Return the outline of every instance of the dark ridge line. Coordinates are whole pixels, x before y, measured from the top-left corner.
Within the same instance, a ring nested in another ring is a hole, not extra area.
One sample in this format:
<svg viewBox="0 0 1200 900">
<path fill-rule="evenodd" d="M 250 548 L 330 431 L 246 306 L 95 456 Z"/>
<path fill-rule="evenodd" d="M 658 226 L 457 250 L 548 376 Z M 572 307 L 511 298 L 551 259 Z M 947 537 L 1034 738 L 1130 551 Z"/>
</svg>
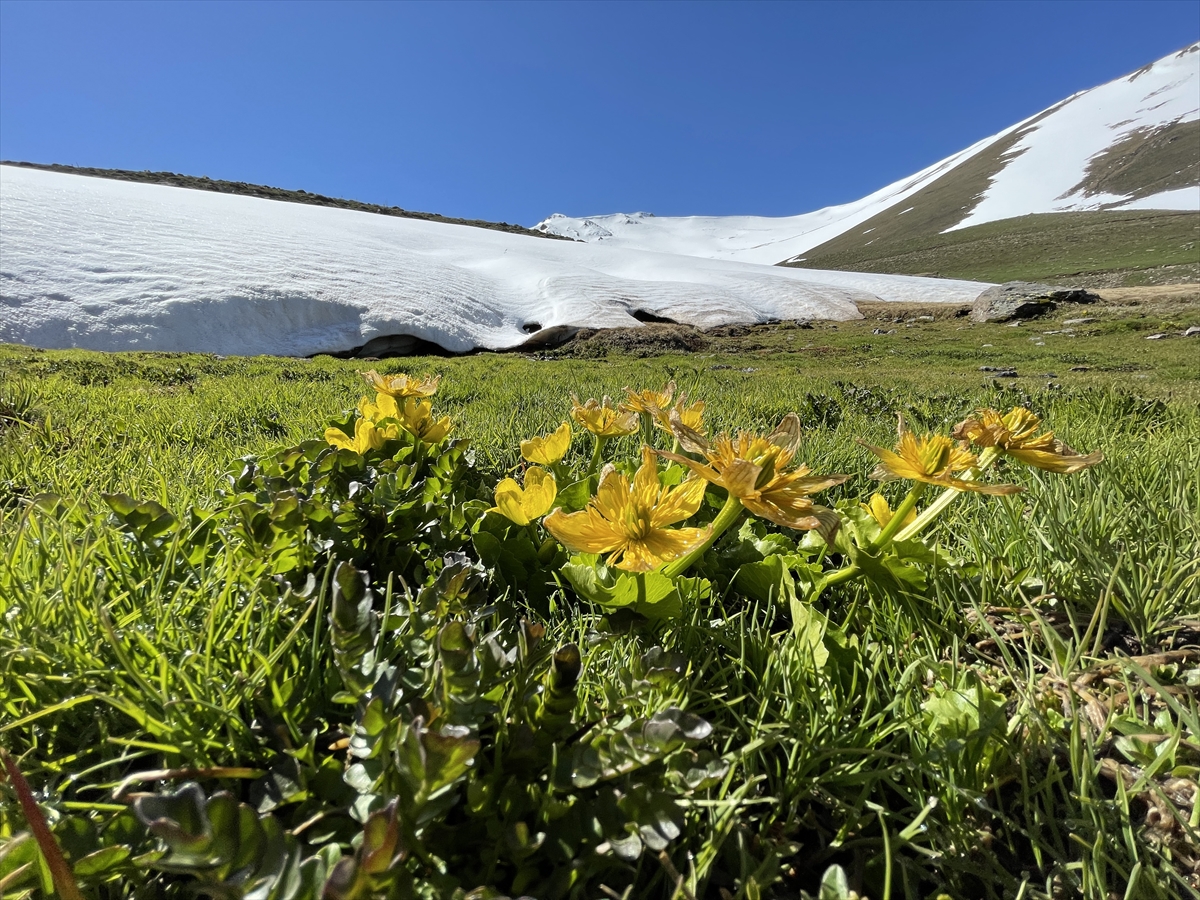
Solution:
<svg viewBox="0 0 1200 900">
<path fill-rule="evenodd" d="M 154 184 L 264 199 L 351 210 L 396 217 L 474 227 L 546 239 L 574 241 L 572 238 L 546 233 L 518 225 L 444 216 L 439 214 L 406 210 L 395 206 L 391 207 L 309 193 L 303 190 L 291 190 L 247 183 L 211 179 L 206 176 L 191 176 L 170 172 L 137 171 L 38 163 L 23 161 L 0 160 L 1 165 L 139 183 Z"/>
</svg>

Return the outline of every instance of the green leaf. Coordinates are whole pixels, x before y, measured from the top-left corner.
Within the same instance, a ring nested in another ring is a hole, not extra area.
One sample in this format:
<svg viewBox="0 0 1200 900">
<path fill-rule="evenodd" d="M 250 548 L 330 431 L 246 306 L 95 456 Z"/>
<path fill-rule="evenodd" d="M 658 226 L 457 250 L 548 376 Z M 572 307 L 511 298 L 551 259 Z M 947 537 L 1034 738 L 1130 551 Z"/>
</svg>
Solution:
<svg viewBox="0 0 1200 900">
<path fill-rule="evenodd" d="M 742 565 L 734 575 L 733 584 L 738 591 L 751 598 L 764 602 L 780 601 L 787 602 L 795 598 L 795 585 L 790 572 L 782 556 L 772 556 L 763 560 Z"/>
<path fill-rule="evenodd" d="M 610 602 L 604 605 L 610 608 L 627 608 L 653 621 L 677 618 L 682 614 L 682 602 L 674 580 L 660 573 L 650 572 L 646 573 L 624 573 L 616 580 Z"/>
<path fill-rule="evenodd" d="M 178 527 L 178 521 L 174 515 L 159 503 L 151 500 L 138 501 L 125 494 L 115 493 L 101 495 L 123 527 L 143 544 L 150 546 L 159 546 L 164 536 Z"/>
<path fill-rule="evenodd" d="M 849 900 L 853 896 L 850 890 L 847 876 L 843 868 L 835 864 L 826 869 L 821 880 L 817 900 Z"/>
<path fill-rule="evenodd" d="M 131 848 L 123 845 L 116 845 L 103 848 L 85 856 L 73 863 L 72 868 L 76 876 L 83 878 L 101 874 L 119 865 L 131 855 Z"/>
<path fill-rule="evenodd" d="M 811 656 L 814 668 L 822 671 L 829 660 L 830 652 L 826 645 L 826 634 L 829 629 L 828 619 L 820 612 L 808 604 L 794 599 L 790 606 L 793 622 L 793 632 L 798 647 Z"/>
</svg>

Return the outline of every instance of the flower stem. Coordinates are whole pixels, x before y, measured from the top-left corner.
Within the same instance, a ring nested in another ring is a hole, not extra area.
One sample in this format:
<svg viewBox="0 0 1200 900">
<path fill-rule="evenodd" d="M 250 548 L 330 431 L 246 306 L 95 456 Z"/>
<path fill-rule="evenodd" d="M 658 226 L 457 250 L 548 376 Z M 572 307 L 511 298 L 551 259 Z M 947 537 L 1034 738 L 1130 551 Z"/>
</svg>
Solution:
<svg viewBox="0 0 1200 900">
<path fill-rule="evenodd" d="M 589 478 L 596 474 L 600 467 L 602 460 L 602 453 L 605 439 L 598 435 L 595 435 L 595 439 L 594 450 L 587 474 Z"/>
<path fill-rule="evenodd" d="M 707 540 L 686 555 L 671 562 L 663 570 L 663 574 L 672 577 L 680 575 L 693 565 L 706 551 L 736 520 L 740 514 L 742 509 L 741 502 L 731 493 L 711 525 L 711 531 Z"/>
<path fill-rule="evenodd" d="M 851 580 L 863 572 L 857 564 L 852 563 L 824 577 L 824 578 L 817 582 L 810 598 L 814 600 L 828 587 Z"/>
<path fill-rule="evenodd" d="M 914 508 L 927 487 L 925 482 L 916 481 L 902 502 L 893 513 L 891 518 L 874 541 L 872 541 L 868 549 L 875 550 L 887 544 L 900 529 L 905 519 Z"/>
<path fill-rule="evenodd" d="M 641 435 L 643 444 L 653 447 L 654 441 L 654 432 L 653 417 L 648 413 L 639 413 Z"/>
<path fill-rule="evenodd" d="M 911 524 L 899 531 L 895 538 L 897 540 L 907 540 L 917 535 L 931 523 L 963 492 L 953 488 L 946 488 L 943 493 L 924 510 Z M 982 472 L 991 466 L 1002 453 L 997 447 L 985 448 L 980 454 L 978 467 L 975 471 L 963 473 L 962 480 L 974 480 L 975 472 Z"/>
</svg>

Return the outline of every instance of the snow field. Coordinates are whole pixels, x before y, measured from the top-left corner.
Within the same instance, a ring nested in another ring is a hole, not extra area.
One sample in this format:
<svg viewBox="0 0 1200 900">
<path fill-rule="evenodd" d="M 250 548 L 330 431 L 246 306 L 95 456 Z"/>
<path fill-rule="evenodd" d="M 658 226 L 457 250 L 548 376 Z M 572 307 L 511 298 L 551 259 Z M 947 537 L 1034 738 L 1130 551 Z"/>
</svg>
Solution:
<svg viewBox="0 0 1200 900">
<path fill-rule="evenodd" d="M 973 282 L 791 269 L 516 235 L 483 229 L 185 189 L 0 166 L 0 341 L 54 348 L 196 351 L 230 354 L 306 355 L 353 350 L 378 337 L 409 334 L 453 352 L 519 347 L 535 331 L 550 328 L 638 326 L 635 311 L 703 327 L 799 318 L 856 319 L 856 301 L 970 302 L 987 286 Z"/>
</svg>

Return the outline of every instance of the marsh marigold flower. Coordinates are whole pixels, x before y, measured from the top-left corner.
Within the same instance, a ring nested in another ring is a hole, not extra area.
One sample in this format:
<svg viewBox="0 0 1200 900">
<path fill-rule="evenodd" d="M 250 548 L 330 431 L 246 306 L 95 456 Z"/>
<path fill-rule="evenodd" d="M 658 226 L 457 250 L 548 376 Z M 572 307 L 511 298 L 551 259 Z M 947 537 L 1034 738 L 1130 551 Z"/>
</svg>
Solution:
<svg viewBox="0 0 1200 900">
<path fill-rule="evenodd" d="M 808 466 L 801 465 L 789 471 L 800 441 L 799 419 L 792 413 L 785 417 L 775 431 L 766 437 L 740 432 L 735 439 L 722 433 L 710 444 L 695 430 L 682 425 L 681 417 L 672 416 L 673 431 L 684 449 L 705 456 L 703 463 L 681 455 L 659 451 L 659 455 L 684 465 L 702 478 L 724 489 L 752 513 L 786 527 L 801 530 L 818 529 L 831 538 L 836 531 L 839 520 L 833 511 L 813 504 L 810 495 L 842 483 L 849 475 L 810 476 Z"/>
<path fill-rule="evenodd" d="M 332 427 L 326 429 L 324 436 L 327 442 L 332 446 L 353 451 L 361 455 L 371 450 L 381 448 L 388 435 L 377 429 L 371 421 L 364 417 L 355 420 L 355 433 L 353 438 L 346 434 L 340 429 Z"/>
<path fill-rule="evenodd" d="M 954 438 L 970 441 L 981 448 L 995 447 L 1018 461 L 1047 471 L 1069 474 L 1103 461 L 1103 454 L 1098 451 L 1087 455 L 1079 453 L 1055 438 L 1052 430 L 1038 435 L 1042 421 L 1030 410 L 1020 407 L 1015 407 L 1004 416 L 992 409 L 981 409 L 977 417 L 970 418 L 958 424 L 953 431 Z"/>
<path fill-rule="evenodd" d="M 882 528 L 886 527 L 892 519 L 895 514 L 881 493 L 874 493 L 868 502 L 860 505 L 863 509 L 869 513 Z M 916 518 L 916 509 L 911 509 L 900 524 L 902 528 L 912 523 Z"/>
<path fill-rule="evenodd" d="M 448 416 L 435 421 L 432 415 L 432 404 L 426 400 L 420 400 L 415 397 L 406 397 L 399 400 L 388 394 L 378 392 L 375 404 L 369 405 L 377 420 L 382 419 L 393 419 L 402 427 L 423 441 L 434 444 L 446 437 L 452 429 L 451 421 Z"/>
<path fill-rule="evenodd" d="M 517 525 L 526 525 L 549 512 L 557 495 L 556 481 L 553 474 L 534 465 L 525 472 L 523 489 L 513 478 L 505 478 L 497 486 L 495 493 L 496 506 L 491 509 L 500 513 Z"/>
<path fill-rule="evenodd" d="M 574 551 L 608 555 L 607 563 L 628 571 L 645 572 L 685 555 L 703 544 L 709 538 L 710 528 L 667 528 L 694 516 L 702 501 L 706 484 L 698 479 L 689 479 L 675 488 L 660 486 L 653 450 L 643 447 L 643 460 L 632 481 L 610 465 L 603 470 L 596 494 L 583 511 L 567 514 L 557 509 L 543 520 L 543 524 L 560 543 Z"/>
<path fill-rule="evenodd" d="M 627 396 L 622 406 L 626 409 L 641 414 L 655 415 L 662 410 L 669 409 L 676 387 L 675 381 L 671 380 L 662 391 L 645 390 L 637 391 L 626 388 Z"/>
<path fill-rule="evenodd" d="M 387 375 L 380 375 L 375 369 L 361 373 L 369 384 L 379 393 L 395 398 L 418 397 L 430 397 L 437 391 L 441 376 L 424 376 L 419 378 L 403 374 Z"/>
<path fill-rule="evenodd" d="M 688 405 L 686 395 L 681 395 L 673 407 L 667 407 L 660 409 L 653 414 L 655 423 L 660 428 L 673 434 L 676 427 L 673 423 L 677 420 L 679 425 L 698 435 L 703 435 L 703 414 L 705 407 L 704 401 L 699 401 Z"/>
<path fill-rule="evenodd" d="M 609 397 L 604 397 L 602 403 L 592 398 L 581 404 L 576 397 L 572 395 L 573 406 L 571 412 L 572 418 L 588 431 L 601 438 L 610 438 L 626 436 L 632 434 L 638 430 L 637 414 L 633 411 L 613 406 Z"/>
<path fill-rule="evenodd" d="M 521 441 L 520 448 L 522 457 L 528 461 L 542 465 L 553 465 L 562 460 L 570 446 L 571 438 L 571 429 L 569 423 L 563 422 L 560 427 L 550 434 L 543 437 L 535 437 L 529 440 Z"/>
<path fill-rule="evenodd" d="M 976 468 L 978 461 L 973 454 L 957 446 L 949 437 L 928 434 L 918 439 L 900 418 L 899 437 L 895 452 L 864 443 L 867 448 L 879 458 L 880 463 L 872 473 L 872 477 L 881 480 L 905 479 L 963 491 L 969 491 L 996 495 L 1011 494 L 1024 490 L 1020 486 L 1005 484 L 997 485 L 983 484 L 958 478 L 957 474 Z"/>
</svg>

